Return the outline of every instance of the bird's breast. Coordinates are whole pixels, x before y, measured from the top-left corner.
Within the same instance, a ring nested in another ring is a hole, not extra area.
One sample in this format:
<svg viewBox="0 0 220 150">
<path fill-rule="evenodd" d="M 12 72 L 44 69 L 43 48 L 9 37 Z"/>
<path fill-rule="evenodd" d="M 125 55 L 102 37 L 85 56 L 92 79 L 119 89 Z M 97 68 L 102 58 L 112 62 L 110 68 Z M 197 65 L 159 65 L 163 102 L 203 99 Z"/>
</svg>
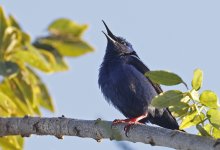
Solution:
<svg viewBox="0 0 220 150">
<path fill-rule="evenodd" d="M 103 66 L 100 69 L 99 80 L 99 84 L 105 98 L 124 114 L 125 116 L 130 117 L 135 116 L 138 114 L 144 113 L 147 109 L 148 106 L 152 99 L 156 94 L 156 92 L 151 84 L 146 77 L 132 66 L 127 64 L 115 64 L 117 65 Z"/>
</svg>

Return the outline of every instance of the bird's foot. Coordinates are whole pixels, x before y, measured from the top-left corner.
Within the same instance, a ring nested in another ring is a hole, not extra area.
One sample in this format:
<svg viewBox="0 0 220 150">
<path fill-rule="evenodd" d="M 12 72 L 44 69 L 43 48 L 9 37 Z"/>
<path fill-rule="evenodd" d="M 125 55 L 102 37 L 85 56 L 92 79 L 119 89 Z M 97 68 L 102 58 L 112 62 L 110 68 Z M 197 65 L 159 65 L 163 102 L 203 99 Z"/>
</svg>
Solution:
<svg viewBox="0 0 220 150">
<path fill-rule="evenodd" d="M 127 123 L 132 125 L 135 124 L 143 124 L 137 121 L 140 121 L 136 119 L 138 118 L 131 118 L 129 119 L 122 119 L 124 120 L 117 119 L 113 121 L 112 125 L 116 125 L 122 123 Z"/>
<path fill-rule="evenodd" d="M 126 119 L 122 120 L 117 119 L 113 121 L 112 126 L 115 125 L 122 123 L 127 123 L 127 125 L 125 125 L 124 129 L 126 137 L 127 136 L 128 137 L 127 133 L 129 132 L 132 126 L 137 124 L 142 125 L 144 124 L 139 122 L 139 121 L 147 117 L 147 115 L 143 115 L 135 118 Z"/>
</svg>

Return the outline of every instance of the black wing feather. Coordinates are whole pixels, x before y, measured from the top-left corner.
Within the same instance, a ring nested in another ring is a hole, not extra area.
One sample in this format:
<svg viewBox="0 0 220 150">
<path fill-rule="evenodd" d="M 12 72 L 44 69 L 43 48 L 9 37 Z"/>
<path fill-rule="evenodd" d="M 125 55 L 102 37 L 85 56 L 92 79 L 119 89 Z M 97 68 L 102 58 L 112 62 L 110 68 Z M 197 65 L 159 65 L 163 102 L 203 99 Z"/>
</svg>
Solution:
<svg viewBox="0 0 220 150">
<path fill-rule="evenodd" d="M 166 128 L 175 129 L 179 129 L 179 128 L 178 124 L 176 120 L 172 115 L 168 108 L 166 108 L 163 113 L 162 115 L 158 115 L 159 110 L 158 109 L 154 109 L 156 110 L 154 115 L 149 117 L 150 122 L 157 124 Z M 136 53 L 134 53 L 128 58 L 128 62 L 127 63 L 133 66 L 139 71 L 143 74 L 151 70 L 139 59 L 139 58 Z M 159 84 L 154 83 L 147 77 L 150 82 L 158 94 L 162 93 L 163 91 Z"/>
<path fill-rule="evenodd" d="M 150 71 L 150 70 L 139 58 L 135 53 L 134 55 L 132 55 L 129 57 L 128 64 L 132 65 L 139 71 L 143 74 L 147 73 L 146 72 Z M 158 94 L 162 93 L 163 92 L 161 87 L 159 87 L 161 86 L 157 84 L 152 82 L 148 77 L 146 77 L 150 82 L 155 89 Z"/>
</svg>

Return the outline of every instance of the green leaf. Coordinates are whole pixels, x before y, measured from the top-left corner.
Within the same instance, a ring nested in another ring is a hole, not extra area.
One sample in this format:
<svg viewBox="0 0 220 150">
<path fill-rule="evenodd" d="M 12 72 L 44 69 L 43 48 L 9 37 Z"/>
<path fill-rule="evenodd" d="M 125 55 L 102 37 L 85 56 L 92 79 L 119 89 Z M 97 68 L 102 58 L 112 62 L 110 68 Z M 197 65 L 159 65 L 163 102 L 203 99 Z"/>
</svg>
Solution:
<svg viewBox="0 0 220 150">
<path fill-rule="evenodd" d="M 10 25 L 18 29 L 22 29 L 21 28 L 15 18 L 11 15 L 9 15 L 9 19 Z"/>
<path fill-rule="evenodd" d="M 207 131 L 209 135 L 211 135 L 213 126 L 209 123 L 207 124 L 203 127 L 206 131 Z"/>
<path fill-rule="evenodd" d="M 30 35 L 26 34 L 28 33 L 22 32 L 22 39 L 21 43 L 24 45 L 31 44 L 31 39 Z"/>
<path fill-rule="evenodd" d="M 50 46 L 57 50 L 62 56 L 69 56 L 73 57 L 80 56 L 89 52 L 95 51 L 94 50 L 92 46 L 91 46 L 86 42 L 81 39 L 81 37 L 82 33 L 86 30 L 87 26 L 88 25 L 79 25 L 67 19 L 58 19 L 49 26 L 48 29 L 50 32 L 52 34 L 47 37 L 38 39 L 37 41 L 38 45 L 40 42 L 40 45 L 45 45 Z"/>
<path fill-rule="evenodd" d="M 19 66 L 17 64 L 10 61 L 0 61 L 0 75 L 7 77 L 10 77 L 18 73 L 19 71 Z"/>
<path fill-rule="evenodd" d="M 4 33 L 7 27 L 8 27 L 8 23 L 5 15 L 2 7 L 0 5 L 0 47 L 1 47 L 3 40 Z"/>
<path fill-rule="evenodd" d="M 3 42 L 1 47 L 4 52 L 10 52 L 14 50 L 16 49 L 14 48 L 21 46 L 22 36 L 22 32 L 14 27 L 8 27 L 5 31 L 4 37 L 3 38 Z"/>
<path fill-rule="evenodd" d="M 24 80 L 22 79 L 26 77 L 20 74 L 15 78 L 13 78 L 13 80 L 17 86 L 18 89 L 23 98 L 26 105 L 30 111 L 31 112 L 34 114 L 41 115 L 40 111 L 39 110 L 39 101 L 37 100 L 37 96 L 35 90 L 36 89 L 33 84 L 30 84 L 33 82 L 28 83 Z"/>
<path fill-rule="evenodd" d="M 208 118 L 210 123 L 215 127 L 218 129 L 220 129 L 220 111 L 215 109 L 210 109 L 206 112 L 208 113 L 206 114 Z"/>
<path fill-rule="evenodd" d="M 49 32 L 50 32 L 55 35 L 58 36 L 65 36 L 80 37 L 83 33 L 88 27 L 88 26 L 84 24 L 85 25 L 80 25 L 68 19 L 62 18 L 60 19 L 58 19 L 51 23 L 48 28 Z"/>
<path fill-rule="evenodd" d="M 55 58 L 55 54 L 51 52 L 49 52 L 45 50 L 41 50 L 42 55 L 46 58 L 44 59 L 47 59 L 48 62 L 50 62 L 51 67 L 53 70 L 54 71 L 66 71 L 68 68 L 67 64 L 65 62 L 62 57 L 56 56 Z"/>
<path fill-rule="evenodd" d="M 55 110 L 54 105 L 52 99 L 49 94 L 47 87 L 45 85 L 36 73 L 35 73 L 29 68 L 28 67 L 29 76 L 31 80 L 35 82 L 34 90 L 35 96 L 36 94 L 36 99 L 38 100 L 40 105 L 45 108 L 51 111 L 52 112 L 56 111 Z"/>
<path fill-rule="evenodd" d="M 192 99 L 188 96 L 187 97 L 187 93 L 184 93 L 184 98 L 180 100 L 182 101 L 180 102 L 187 103 Z"/>
<path fill-rule="evenodd" d="M 200 96 L 200 98 L 199 98 L 201 103 L 206 106 L 212 108 L 218 108 L 218 99 L 217 95 L 213 92 L 209 90 L 205 90 L 207 91 L 203 91 Z"/>
<path fill-rule="evenodd" d="M 213 126 L 212 134 L 214 138 L 219 139 L 220 137 L 220 129 L 218 129 L 214 127 Z"/>
<path fill-rule="evenodd" d="M 68 56 L 75 57 L 80 56 L 89 52 L 92 52 L 94 50 L 89 44 L 85 42 L 80 40 L 78 41 L 69 41 L 54 39 L 42 39 L 41 41 L 42 43 L 51 45 L 57 50 L 58 50 L 59 53 L 64 56 Z"/>
<path fill-rule="evenodd" d="M 192 100 L 199 101 L 199 92 L 194 89 L 193 89 L 188 92 L 187 93 L 187 94 Z"/>
<path fill-rule="evenodd" d="M 184 97 L 184 93 L 180 92 L 182 91 L 175 90 L 171 90 L 166 92 L 160 94 L 160 95 L 154 97 L 151 103 L 152 106 L 159 108 L 165 108 L 170 106 L 174 106 L 179 104 L 181 99 Z"/>
<path fill-rule="evenodd" d="M 22 30 L 19 24 L 16 20 L 12 15 L 9 15 L 9 19 L 10 25 L 14 27 L 21 32 L 22 36 L 21 42 L 24 46 L 26 43 L 30 44 L 31 40 L 30 36 L 26 33 L 22 31 Z"/>
<path fill-rule="evenodd" d="M 12 54 L 11 58 L 12 60 L 21 62 L 25 63 L 25 62 L 34 67 L 42 71 L 47 72 L 51 72 L 53 71 L 48 61 L 47 60 L 42 54 L 39 50 L 30 45 L 26 47 L 29 49 L 27 50 L 18 50 Z"/>
<path fill-rule="evenodd" d="M 12 99 L 15 104 L 17 108 L 15 114 L 15 116 L 19 116 L 23 117 L 25 115 L 30 115 L 32 114 L 27 107 L 19 90 L 17 86 L 14 82 L 11 81 L 13 80 L 4 80 L 0 85 L 0 91 L 1 91 L 11 99 Z"/>
<path fill-rule="evenodd" d="M 23 148 L 24 146 L 24 138 L 23 138 L 20 136 L 15 136 L 20 147 Z"/>
<path fill-rule="evenodd" d="M 15 114 L 16 110 L 16 106 L 14 102 L 12 101 L 14 100 L 12 100 L 6 95 L 1 91 L 0 92 L 0 105 L 2 109 L 6 112 L 11 115 L 11 114 Z"/>
<path fill-rule="evenodd" d="M 171 86 L 172 85 L 176 85 L 182 83 L 187 87 L 186 83 L 176 74 L 171 72 L 160 70 L 156 71 L 149 71 L 145 73 L 145 76 L 149 78 L 155 83 L 165 85 Z"/>
<path fill-rule="evenodd" d="M 198 114 L 193 118 L 193 122 L 194 124 L 198 124 L 204 122 L 205 120 L 205 114 L 200 112 L 200 114 Z"/>
<path fill-rule="evenodd" d="M 193 80 L 192 81 L 192 85 L 193 89 L 195 89 L 197 91 L 201 88 L 203 79 L 203 74 L 202 70 L 198 69 L 197 68 L 194 72 Z"/>
<path fill-rule="evenodd" d="M 26 83 L 24 79 L 25 77 L 26 76 L 22 76 L 20 73 L 16 78 L 13 78 L 14 82 L 16 83 L 26 102 L 29 101 L 31 104 L 33 108 L 37 106 L 37 104 L 36 99 L 34 94 L 34 90 L 31 84 Z"/>
<path fill-rule="evenodd" d="M 184 115 L 188 112 L 189 106 L 190 108 L 189 104 L 181 102 L 180 101 L 177 105 L 171 106 L 170 105 L 169 109 L 172 113 L 172 115 L 176 117 L 180 117 Z"/>
<path fill-rule="evenodd" d="M 26 107 L 22 109 L 26 111 L 24 112 L 28 112 L 29 113 L 25 115 L 33 115 L 35 114 L 33 104 L 31 104 L 31 100 L 30 100 L 32 97 L 31 93 L 30 92 L 30 91 L 23 93 L 24 92 L 24 88 L 21 83 L 20 83 L 18 78 L 13 78 L 9 80 L 10 84 L 10 87 L 13 88 L 13 94 L 14 94 L 19 98 L 19 102 L 18 100 L 17 103 L 20 107 L 24 106 L 21 104 L 24 104 L 25 106 Z M 21 102 L 23 103 L 20 103 Z"/>
<path fill-rule="evenodd" d="M 8 110 L 4 110 L 6 109 L 1 106 L 0 107 L 0 116 L 3 117 L 10 117 L 12 115 L 6 111 Z"/>
<path fill-rule="evenodd" d="M 210 138 L 211 134 L 210 136 L 211 125 L 210 127 L 210 129 L 207 125 L 206 128 L 200 125 L 196 125 L 197 130 L 199 130 L 200 135 L 205 136 L 209 136 Z M 211 124 L 207 124 L 209 125 Z"/>
<path fill-rule="evenodd" d="M 20 144 L 19 143 L 18 138 L 17 140 L 16 136 L 6 136 L 8 137 L 4 137 L 0 138 L 0 145 L 6 150 L 22 150 L 22 148 Z"/>
<path fill-rule="evenodd" d="M 197 114 L 197 112 L 194 112 L 184 117 L 181 123 L 179 128 L 182 129 L 188 128 L 189 127 L 194 125 L 196 125 L 192 123 L 192 121 Z"/>
<path fill-rule="evenodd" d="M 204 121 L 205 115 L 202 113 L 200 113 L 200 116 L 196 111 L 194 112 L 193 112 L 190 114 L 184 117 L 181 123 L 179 128 L 182 129 L 188 128 L 192 126 L 194 126 Z"/>
<path fill-rule="evenodd" d="M 40 50 L 47 60 L 51 63 L 51 67 L 52 67 L 54 71 L 64 71 L 68 69 L 68 67 L 64 60 L 62 56 L 53 46 L 46 44 L 42 43 L 38 40 L 36 41 L 35 41 L 33 45 Z M 49 54 L 51 55 L 48 55 Z"/>
<path fill-rule="evenodd" d="M 56 111 L 55 110 L 53 102 L 50 96 L 46 86 L 42 83 L 39 84 L 39 89 L 41 93 L 39 94 L 42 94 L 38 97 L 39 99 L 40 105 L 45 108 L 51 111 L 52 112 Z"/>
</svg>

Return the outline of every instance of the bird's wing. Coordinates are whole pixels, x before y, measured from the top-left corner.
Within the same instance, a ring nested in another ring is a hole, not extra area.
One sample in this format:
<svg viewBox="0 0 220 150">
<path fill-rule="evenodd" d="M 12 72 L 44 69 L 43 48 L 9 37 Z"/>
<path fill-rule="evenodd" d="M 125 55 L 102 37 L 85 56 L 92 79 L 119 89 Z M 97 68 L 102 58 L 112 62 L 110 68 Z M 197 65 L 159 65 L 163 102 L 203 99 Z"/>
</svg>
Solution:
<svg viewBox="0 0 220 150">
<path fill-rule="evenodd" d="M 166 108 L 164 112 L 164 117 L 163 115 L 161 116 L 156 117 L 152 120 L 157 124 L 158 124 L 162 125 L 160 126 L 167 125 L 170 127 L 172 125 L 173 125 L 172 128 L 176 129 L 180 128 L 179 127 L 176 120 L 172 115 L 168 108 Z M 143 74 L 144 74 L 149 71 L 151 70 L 139 59 L 139 58 L 135 52 L 134 55 L 130 55 L 130 57 L 128 59 L 127 63 L 133 66 L 139 71 Z M 162 93 L 163 92 L 159 84 L 153 83 L 148 77 L 148 79 L 152 85 L 155 89 L 158 94 Z M 169 120 L 170 124 L 167 124 L 167 119 Z M 166 118 L 165 120 L 161 119 L 165 117 Z M 165 123 L 163 122 L 164 120 L 165 122 Z"/>
<path fill-rule="evenodd" d="M 127 63 L 133 66 L 139 71 L 143 74 L 144 74 L 149 71 L 151 70 L 139 59 L 139 58 L 135 53 L 134 55 L 130 55 L 130 57 L 128 59 Z M 148 79 L 158 94 L 162 93 L 163 92 L 160 86 L 160 85 L 157 84 L 152 82 L 149 78 Z"/>
</svg>

